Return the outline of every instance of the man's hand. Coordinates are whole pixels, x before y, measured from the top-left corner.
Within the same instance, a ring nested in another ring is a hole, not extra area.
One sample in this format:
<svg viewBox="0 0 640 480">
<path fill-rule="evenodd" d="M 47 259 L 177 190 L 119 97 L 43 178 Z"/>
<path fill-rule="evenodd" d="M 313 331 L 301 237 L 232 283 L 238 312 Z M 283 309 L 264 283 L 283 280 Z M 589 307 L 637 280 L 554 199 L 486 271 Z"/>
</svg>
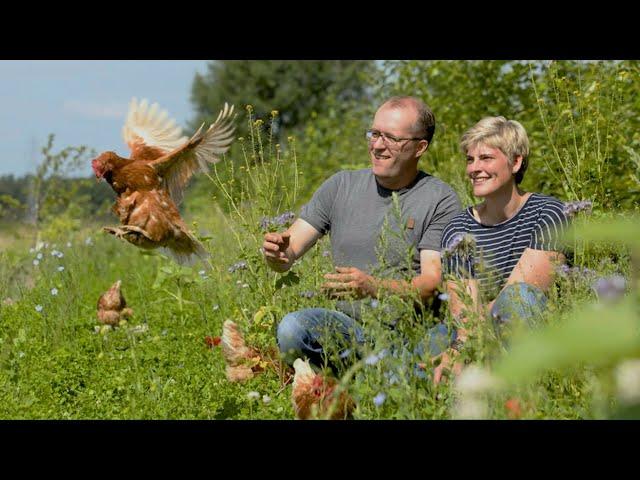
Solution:
<svg viewBox="0 0 640 480">
<path fill-rule="evenodd" d="M 290 233 L 286 232 L 278 233 L 272 232 L 264 234 L 264 241 L 262 250 L 268 265 L 273 269 L 281 272 L 287 270 L 291 264 L 287 251 L 290 239 Z"/>
<path fill-rule="evenodd" d="M 453 374 L 454 376 L 458 376 L 461 372 L 463 367 L 463 363 L 459 361 L 455 361 L 455 359 L 460 353 L 454 349 L 450 349 L 433 358 L 433 364 L 440 360 L 440 362 L 436 367 L 435 366 L 433 384 L 438 385 L 442 379 L 442 377 L 445 372 Z"/>
<path fill-rule="evenodd" d="M 325 274 L 324 278 L 329 281 L 322 285 L 322 289 L 326 291 L 330 297 L 334 298 L 353 297 L 357 298 L 370 297 L 375 297 L 376 293 L 374 278 L 357 268 L 353 267 L 335 267 L 337 273 L 333 274 Z"/>
</svg>

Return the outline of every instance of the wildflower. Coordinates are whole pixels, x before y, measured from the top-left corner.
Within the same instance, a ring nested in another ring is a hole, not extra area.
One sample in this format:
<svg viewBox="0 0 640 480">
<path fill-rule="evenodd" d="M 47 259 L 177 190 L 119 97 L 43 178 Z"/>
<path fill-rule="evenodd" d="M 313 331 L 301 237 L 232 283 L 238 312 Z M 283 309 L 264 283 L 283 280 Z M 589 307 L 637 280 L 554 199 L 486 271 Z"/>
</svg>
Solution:
<svg viewBox="0 0 640 480">
<path fill-rule="evenodd" d="M 35 306 L 35 309 L 37 312 L 41 312 L 43 310 L 43 306 L 38 304 L 38 305 Z"/>
<path fill-rule="evenodd" d="M 376 299 L 372 299 L 370 303 L 370 306 L 373 308 L 377 308 L 379 305 L 379 301 Z"/>
<path fill-rule="evenodd" d="M 258 392 L 254 391 L 250 391 L 249 393 L 248 391 L 247 397 L 251 400 L 260 398 L 260 394 Z"/>
<path fill-rule="evenodd" d="M 91 237 L 87 237 L 85 240 L 85 245 L 89 246 L 93 245 L 93 241 Z"/>
<path fill-rule="evenodd" d="M 266 394 L 262 396 L 262 399 L 263 403 L 267 404 L 271 402 L 271 397 L 270 397 Z"/>
<path fill-rule="evenodd" d="M 100 327 L 101 326 L 97 325 L 95 326 L 94 327 L 94 334 L 98 334 L 100 331 Z"/>
<path fill-rule="evenodd" d="M 448 301 L 450 297 L 449 298 L 449 294 L 445 293 L 442 293 L 438 295 L 438 299 L 440 299 L 442 301 Z"/>
<path fill-rule="evenodd" d="M 623 362 L 616 367 L 615 374 L 617 388 L 617 396 L 622 403 L 629 405 L 637 404 L 640 403 L 640 359 L 632 359 Z"/>
<path fill-rule="evenodd" d="M 18 358 L 23 358 L 25 355 L 25 353 L 21 351 L 20 351 L 18 356 L 20 357 Z"/>
<path fill-rule="evenodd" d="M 593 287 L 600 299 L 607 301 L 612 301 L 618 299 L 623 296 L 625 292 L 626 282 L 625 278 L 619 274 L 604 278 L 599 278 L 595 283 Z"/>
<path fill-rule="evenodd" d="M 312 298 L 315 296 L 315 292 L 311 291 L 302 291 L 304 292 L 300 292 L 300 297 L 305 298 Z"/>
<path fill-rule="evenodd" d="M 286 227 L 291 225 L 296 218 L 296 214 L 292 211 L 288 211 L 270 218 L 268 217 L 262 217 L 260 224 L 260 228 L 265 231 L 272 229 L 276 229 Z"/>
<path fill-rule="evenodd" d="M 329 251 L 325 250 L 324 250 L 321 255 L 324 257 L 328 257 L 332 254 Z"/>
<path fill-rule="evenodd" d="M 215 311 L 219 309 L 219 304 L 218 306 L 217 304 L 213 306 L 213 310 Z"/>
<path fill-rule="evenodd" d="M 582 201 L 568 202 L 564 204 L 564 208 L 563 210 L 565 214 L 568 218 L 574 217 L 577 213 L 584 210 L 586 214 L 591 213 L 592 207 L 592 202 L 587 200 L 586 201 Z"/>
<path fill-rule="evenodd" d="M 455 389 L 464 395 L 474 395 L 486 392 L 493 389 L 498 386 L 498 381 L 487 371 L 475 365 L 471 365 L 462 371 L 462 373 L 456 378 L 455 385 Z"/>
<path fill-rule="evenodd" d="M 455 419 L 485 419 L 488 414 L 488 409 L 486 401 L 474 397 L 469 398 L 464 398 L 455 403 L 454 411 L 452 417 Z"/>
<path fill-rule="evenodd" d="M 239 261 L 233 265 L 228 268 L 228 273 L 233 273 L 237 270 L 243 270 L 247 268 L 247 262 L 245 261 Z"/>
<path fill-rule="evenodd" d="M 198 275 L 205 276 L 206 273 L 205 270 L 201 270 L 197 273 L 200 274 Z"/>
<path fill-rule="evenodd" d="M 344 359 L 348 357 L 351 353 L 351 349 L 346 349 L 340 353 L 339 356 L 342 359 Z"/>
<path fill-rule="evenodd" d="M 50 292 L 52 296 L 56 296 L 58 293 L 58 289 L 54 287 L 55 288 L 52 288 Z"/>
<path fill-rule="evenodd" d="M 67 242 L 66 244 L 67 248 L 71 248 L 72 245 L 71 242 Z"/>
<path fill-rule="evenodd" d="M 57 270 L 60 272 L 64 271 L 65 269 L 65 267 L 63 266 L 58 266 Z"/>
<path fill-rule="evenodd" d="M 249 284 L 245 283 L 243 285 L 242 283 L 242 288 L 249 288 Z"/>
<path fill-rule="evenodd" d="M 373 402 L 376 407 L 380 408 L 386 399 L 386 395 L 384 392 L 380 392 L 373 398 Z"/>
<path fill-rule="evenodd" d="M 33 253 L 35 252 L 35 248 L 31 247 L 33 248 L 30 248 L 29 253 Z"/>
<path fill-rule="evenodd" d="M 168 330 L 167 329 L 163 329 L 165 330 L 162 330 L 161 334 L 162 336 L 166 336 L 168 334 Z"/>
<path fill-rule="evenodd" d="M 387 353 L 383 350 L 376 354 L 371 354 L 365 358 L 364 363 L 371 366 L 377 364 L 386 354 Z"/>
<path fill-rule="evenodd" d="M 470 234 L 466 234 L 458 233 L 451 239 L 448 246 L 444 249 L 444 253 L 450 255 L 457 254 L 467 254 L 471 252 L 475 247 L 475 241 L 474 237 Z"/>
<path fill-rule="evenodd" d="M 519 419 L 522 415 L 521 407 L 518 398 L 511 398 L 506 401 L 504 405 L 508 413 L 508 417 L 512 419 Z"/>
<path fill-rule="evenodd" d="M 43 254 L 42 253 L 38 253 L 36 256 L 37 259 L 40 260 L 43 258 Z"/>
<path fill-rule="evenodd" d="M 131 332 L 136 334 L 139 333 L 143 333 L 147 332 L 149 328 L 147 323 L 144 324 L 135 326 L 136 327 L 131 328 Z"/>
<path fill-rule="evenodd" d="M 39 261 L 38 259 L 34 259 L 33 261 L 33 265 L 36 266 L 38 266 L 40 262 Z"/>
</svg>

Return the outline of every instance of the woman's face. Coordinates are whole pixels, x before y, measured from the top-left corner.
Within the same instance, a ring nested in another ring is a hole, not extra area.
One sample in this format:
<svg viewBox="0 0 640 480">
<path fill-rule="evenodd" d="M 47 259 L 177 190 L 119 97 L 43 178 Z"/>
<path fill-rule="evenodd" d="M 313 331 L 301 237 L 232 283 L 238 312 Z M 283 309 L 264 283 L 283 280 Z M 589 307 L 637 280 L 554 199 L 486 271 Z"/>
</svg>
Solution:
<svg viewBox="0 0 640 480">
<path fill-rule="evenodd" d="M 479 197 L 486 197 L 498 192 L 514 188 L 515 184 L 515 179 L 514 175 L 520 167 L 522 160 L 522 156 L 517 156 L 512 166 L 507 157 L 500 149 L 488 146 L 482 143 L 478 143 L 467 150 L 467 161 L 466 172 L 471 182 L 474 196 Z"/>
</svg>

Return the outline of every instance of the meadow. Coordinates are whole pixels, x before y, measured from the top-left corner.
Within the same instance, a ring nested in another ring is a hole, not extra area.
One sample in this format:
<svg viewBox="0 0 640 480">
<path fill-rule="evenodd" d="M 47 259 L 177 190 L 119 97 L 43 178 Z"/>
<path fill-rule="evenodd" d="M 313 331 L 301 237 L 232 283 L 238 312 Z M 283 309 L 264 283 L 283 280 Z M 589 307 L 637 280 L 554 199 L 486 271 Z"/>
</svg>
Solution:
<svg viewBox="0 0 640 480">
<path fill-rule="evenodd" d="M 91 218 L 50 173 L 91 158 L 82 147 L 57 156 L 46 149 L 39 174 L 49 190 L 42 197 L 41 215 L 36 224 L 3 220 L 0 231 L 0 419 L 292 419 L 291 378 L 278 362 L 264 361 L 264 372 L 244 383 L 227 382 L 221 350 L 211 339 L 221 335 L 222 323 L 229 318 L 241 327 L 249 344 L 265 349 L 273 347 L 277 322 L 288 312 L 305 307 L 334 305 L 320 293 L 323 275 L 332 269 L 328 239 L 324 238 L 284 276 L 267 269 L 259 249 L 265 232 L 284 229 L 322 180 L 341 168 L 366 168 L 368 160 L 362 134 L 377 103 L 314 116 L 301 132 L 287 136 L 273 134 L 278 112 L 257 120 L 249 105 L 246 110 L 247 135 L 238 138 L 231 151 L 206 175 L 200 175 L 189 188 L 182 212 L 211 255 L 209 262 L 182 267 L 159 251 L 143 251 L 101 232 L 101 226 L 116 224 L 116 217 Z M 590 201 L 590 208 L 576 213 L 566 247 L 571 253 L 571 268 L 559 269 L 547 310 L 537 329 L 513 331 L 504 343 L 486 321 L 475 317 L 476 332 L 461 355 L 467 366 L 458 381 L 448 378 L 436 387 L 430 380 L 432 359 L 414 356 L 404 360 L 380 354 L 383 349 L 400 346 L 397 336 L 386 327 L 394 310 L 404 312 L 398 331 L 413 341 L 420 341 L 428 327 L 440 321 L 454 328 L 443 296 L 439 316 L 428 314 L 419 322 L 408 302 L 390 295 L 370 303 L 363 316 L 364 327 L 377 339 L 342 373 L 341 384 L 357 402 L 354 419 L 595 419 L 640 417 L 640 313 L 638 196 L 640 181 L 637 87 L 640 80 L 637 62 L 615 63 L 530 65 L 516 62 L 508 68 L 486 62 L 386 62 L 383 69 L 388 75 L 375 83 L 375 99 L 404 92 L 423 97 L 436 113 L 440 128 L 420 167 L 453 185 L 466 206 L 474 202 L 464 177 L 463 157 L 457 148 L 458 135 L 486 114 L 501 114 L 524 123 L 532 142 L 532 162 L 523 188 L 553 195 L 566 202 Z M 114 329 L 97 323 L 96 300 L 117 280 L 122 280 L 122 290 L 134 317 Z"/>
</svg>

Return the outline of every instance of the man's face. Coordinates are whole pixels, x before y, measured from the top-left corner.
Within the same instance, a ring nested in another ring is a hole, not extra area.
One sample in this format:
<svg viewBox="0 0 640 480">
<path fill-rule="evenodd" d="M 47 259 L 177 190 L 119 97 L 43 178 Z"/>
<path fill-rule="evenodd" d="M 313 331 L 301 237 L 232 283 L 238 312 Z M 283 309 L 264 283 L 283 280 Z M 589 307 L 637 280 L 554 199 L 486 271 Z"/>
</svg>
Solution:
<svg viewBox="0 0 640 480">
<path fill-rule="evenodd" d="M 377 137 L 369 141 L 369 150 L 373 173 L 387 188 L 396 188 L 404 186 L 407 180 L 411 181 L 417 170 L 418 155 L 422 154 L 428 143 L 424 140 L 406 140 L 417 136 L 415 131 L 411 128 L 417 119 L 417 112 L 412 108 L 398 108 L 382 106 L 375 115 L 371 130 L 377 133 Z M 405 139 L 398 141 L 393 139 Z"/>
</svg>

